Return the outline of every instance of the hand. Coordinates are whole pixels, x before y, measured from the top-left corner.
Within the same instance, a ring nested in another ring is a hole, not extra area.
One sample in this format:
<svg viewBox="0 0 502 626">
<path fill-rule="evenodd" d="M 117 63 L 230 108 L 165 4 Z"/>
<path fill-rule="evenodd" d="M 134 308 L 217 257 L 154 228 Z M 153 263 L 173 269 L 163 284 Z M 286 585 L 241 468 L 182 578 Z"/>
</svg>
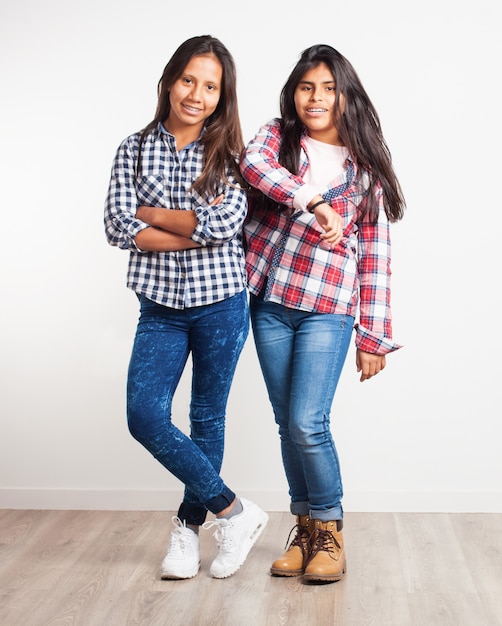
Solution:
<svg viewBox="0 0 502 626">
<path fill-rule="evenodd" d="M 385 356 L 368 353 L 357 348 L 356 355 L 356 362 L 357 372 L 361 372 L 360 382 L 363 382 L 370 379 L 384 369 L 386 365 L 386 360 Z"/>
<path fill-rule="evenodd" d="M 218 196 L 208 205 L 210 206 L 214 206 L 220 203 L 224 200 L 224 195 L 222 194 Z"/>
<path fill-rule="evenodd" d="M 343 236 L 343 221 L 340 215 L 327 203 L 323 203 L 314 209 L 314 214 L 318 223 L 326 231 L 319 237 L 332 248 L 339 243 Z"/>
</svg>

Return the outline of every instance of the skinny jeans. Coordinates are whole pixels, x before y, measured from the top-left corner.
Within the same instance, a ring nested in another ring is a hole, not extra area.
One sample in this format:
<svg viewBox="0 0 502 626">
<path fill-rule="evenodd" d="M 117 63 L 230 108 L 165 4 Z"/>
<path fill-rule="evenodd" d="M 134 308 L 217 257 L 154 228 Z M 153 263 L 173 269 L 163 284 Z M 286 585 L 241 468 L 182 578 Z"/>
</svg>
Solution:
<svg viewBox="0 0 502 626">
<path fill-rule="evenodd" d="M 354 321 L 352 316 L 301 311 L 259 299 L 252 295 L 250 302 L 251 322 L 258 357 L 279 432 L 282 457 L 291 500 L 291 513 L 301 515 L 309 514 L 312 518 L 327 521 L 343 519 L 342 497 L 343 490 L 339 459 L 330 428 L 330 411 L 336 389 L 350 343 Z"/>
<path fill-rule="evenodd" d="M 144 297 L 140 296 L 140 314 L 129 366 L 127 386 L 127 416 L 130 433 L 168 470 L 185 485 L 184 496 L 178 512 L 180 519 L 188 524 L 200 525 L 204 522 L 208 510 L 217 515 L 234 501 L 235 494 L 224 482 L 219 474 L 223 460 L 226 408 L 228 397 L 238 360 L 249 331 L 249 313 L 246 289 L 238 294 L 213 304 L 179 310 L 160 305 Z M 192 358 L 192 379 L 189 415 L 190 435 L 186 434 L 172 422 L 172 401 L 189 356 Z"/>
</svg>

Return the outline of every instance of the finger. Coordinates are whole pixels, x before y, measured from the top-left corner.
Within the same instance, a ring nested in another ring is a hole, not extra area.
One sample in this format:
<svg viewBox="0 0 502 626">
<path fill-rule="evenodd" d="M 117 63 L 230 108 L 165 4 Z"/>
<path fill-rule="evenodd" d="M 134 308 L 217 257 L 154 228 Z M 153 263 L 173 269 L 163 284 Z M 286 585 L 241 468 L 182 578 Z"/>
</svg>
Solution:
<svg viewBox="0 0 502 626">
<path fill-rule="evenodd" d="M 331 228 L 324 227 L 324 234 L 323 232 L 321 236 L 328 237 L 342 237 L 344 232 L 340 229 L 335 227 L 329 227 Z"/>
<path fill-rule="evenodd" d="M 368 380 L 370 379 L 378 373 L 378 366 L 377 362 L 371 361 L 368 362 L 363 365 L 363 372 L 364 380 Z"/>
<path fill-rule="evenodd" d="M 360 378 L 361 382 L 362 382 L 368 379 L 370 376 L 367 363 L 363 363 L 362 365 L 361 372 L 361 376 Z"/>
<path fill-rule="evenodd" d="M 323 233 L 320 235 L 323 237 L 338 237 L 342 234 L 340 230 L 332 228 L 325 228 Z"/>
<path fill-rule="evenodd" d="M 331 246 L 335 246 L 337 244 L 341 241 L 342 237 L 341 235 L 334 235 L 330 236 L 322 235 L 319 237 L 325 242 L 331 245 Z"/>
<path fill-rule="evenodd" d="M 210 206 L 214 206 L 222 202 L 224 198 L 224 195 L 222 194 L 218 196 L 210 203 Z"/>
</svg>

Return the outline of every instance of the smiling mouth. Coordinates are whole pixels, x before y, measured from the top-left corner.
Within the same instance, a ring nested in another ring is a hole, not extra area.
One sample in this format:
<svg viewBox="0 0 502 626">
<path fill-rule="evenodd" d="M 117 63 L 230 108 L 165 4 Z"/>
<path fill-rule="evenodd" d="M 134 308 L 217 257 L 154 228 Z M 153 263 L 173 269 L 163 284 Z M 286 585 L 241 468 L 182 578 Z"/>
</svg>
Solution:
<svg viewBox="0 0 502 626">
<path fill-rule="evenodd" d="M 190 106 L 186 104 L 183 104 L 183 107 L 188 111 L 194 113 L 199 113 L 203 110 L 202 109 Z"/>
<path fill-rule="evenodd" d="M 327 109 L 321 108 L 308 108 L 307 111 L 309 113 L 326 113 L 327 111 Z"/>
</svg>

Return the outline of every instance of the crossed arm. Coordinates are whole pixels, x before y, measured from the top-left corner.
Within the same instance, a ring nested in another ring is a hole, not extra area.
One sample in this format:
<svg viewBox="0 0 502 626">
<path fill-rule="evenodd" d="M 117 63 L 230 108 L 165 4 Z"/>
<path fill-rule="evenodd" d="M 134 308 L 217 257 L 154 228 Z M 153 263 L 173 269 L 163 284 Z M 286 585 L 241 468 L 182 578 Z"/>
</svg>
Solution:
<svg viewBox="0 0 502 626">
<path fill-rule="evenodd" d="M 139 206 L 136 212 L 136 217 L 150 226 L 137 233 L 135 240 L 136 245 L 143 251 L 162 252 L 168 252 L 201 247 L 198 243 L 194 242 L 190 238 L 198 223 L 195 210 L 184 211 L 155 207 Z M 210 205 L 215 205 L 222 201 L 223 196 L 218 196 Z"/>
<path fill-rule="evenodd" d="M 136 213 L 136 217 L 150 226 L 142 230 L 136 235 L 135 242 L 140 250 L 155 252 L 168 252 L 200 247 L 200 245 L 192 241 L 190 237 L 197 224 L 194 211 L 179 211 L 154 207 L 140 206 Z"/>
</svg>

